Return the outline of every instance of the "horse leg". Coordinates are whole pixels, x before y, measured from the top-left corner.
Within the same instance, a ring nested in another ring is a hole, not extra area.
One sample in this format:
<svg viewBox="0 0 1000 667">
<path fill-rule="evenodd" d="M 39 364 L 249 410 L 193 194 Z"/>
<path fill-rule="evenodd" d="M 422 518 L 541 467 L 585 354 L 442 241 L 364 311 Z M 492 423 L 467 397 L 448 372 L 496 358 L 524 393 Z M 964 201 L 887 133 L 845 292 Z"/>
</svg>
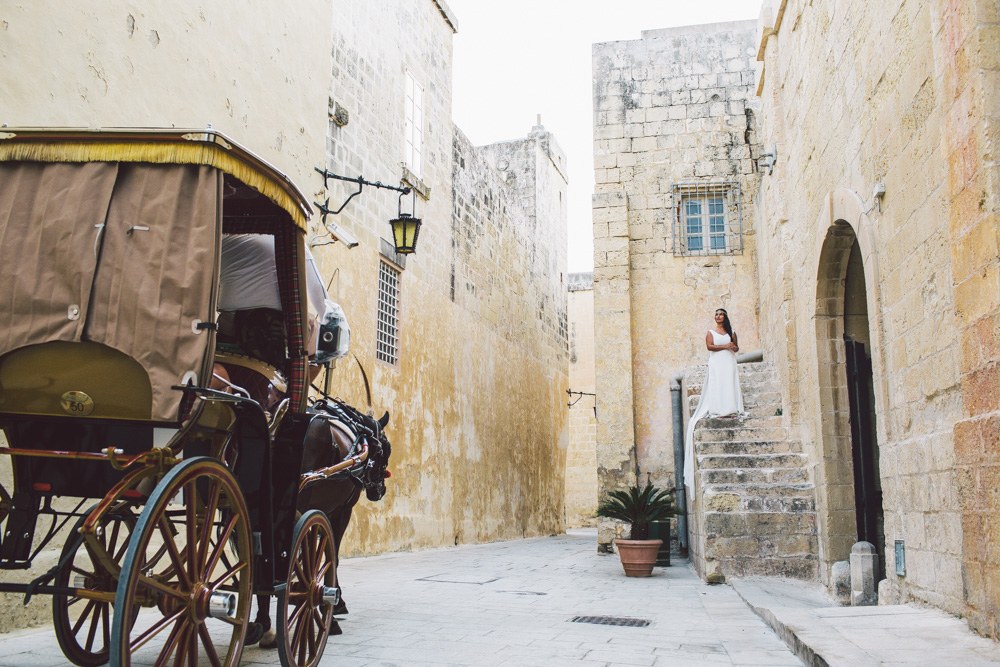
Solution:
<svg viewBox="0 0 1000 667">
<path fill-rule="evenodd" d="M 358 502 L 361 490 L 360 486 L 353 490 L 345 503 L 328 513 L 334 537 L 335 559 L 339 569 L 339 552 L 342 540 L 351 519 L 354 505 Z M 343 615 L 349 613 L 344 600 L 342 586 L 341 588 L 341 597 L 333 612 L 336 615 Z M 335 617 L 332 621 L 329 634 L 334 635 L 343 633 Z M 336 584 L 339 588 L 339 572 L 336 572 Z"/>
<path fill-rule="evenodd" d="M 245 645 L 252 645 L 259 642 L 262 648 L 277 648 L 276 635 L 273 629 L 269 613 L 270 595 L 256 595 L 258 611 L 255 620 L 248 625 L 247 633 L 245 641 Z"/>
</svg>

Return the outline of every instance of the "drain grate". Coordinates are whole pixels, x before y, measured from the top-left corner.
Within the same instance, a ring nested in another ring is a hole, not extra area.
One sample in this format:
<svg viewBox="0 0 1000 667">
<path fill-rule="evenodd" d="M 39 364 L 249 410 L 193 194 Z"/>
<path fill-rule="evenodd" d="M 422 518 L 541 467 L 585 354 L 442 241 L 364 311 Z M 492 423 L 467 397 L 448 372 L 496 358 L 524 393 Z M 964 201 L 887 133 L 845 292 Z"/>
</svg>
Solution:
<svg viewBox="0 0 1000 667">
<path fill-rule="evenodd" d="M 575 623 L 584 623 L 626 627 L 647 627 L 652 623 L 648 620 L 644 619 L 621 617 L 605 616 L 576 616 L 570 620 Z"/>
</svg>

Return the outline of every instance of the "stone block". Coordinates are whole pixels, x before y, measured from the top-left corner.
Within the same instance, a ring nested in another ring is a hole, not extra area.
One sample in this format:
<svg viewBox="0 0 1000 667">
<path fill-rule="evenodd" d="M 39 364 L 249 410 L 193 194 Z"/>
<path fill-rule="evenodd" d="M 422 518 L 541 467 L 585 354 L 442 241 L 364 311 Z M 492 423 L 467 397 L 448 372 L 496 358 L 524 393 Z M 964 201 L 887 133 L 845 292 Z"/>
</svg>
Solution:
<svg viewBox="0 0 1000 667">
<path fill-rule="evenodd" d="M 843 605 L 847 605 L 851 604 L 851 568 L 850 561 L 845 560 L 843 561 L 835 561 L 831 569 L 831 586 L 834 599 L 839 603 Z"/>
<path fill-rule="evenodd" d="M 878 570 L 878 557 L 874 545 L 863 541 L 855 544 L 851 549 L 850 562 L 851 584 L 851 606 L 868 606 L 878 604 L 876 574 Z"/>
</svg>

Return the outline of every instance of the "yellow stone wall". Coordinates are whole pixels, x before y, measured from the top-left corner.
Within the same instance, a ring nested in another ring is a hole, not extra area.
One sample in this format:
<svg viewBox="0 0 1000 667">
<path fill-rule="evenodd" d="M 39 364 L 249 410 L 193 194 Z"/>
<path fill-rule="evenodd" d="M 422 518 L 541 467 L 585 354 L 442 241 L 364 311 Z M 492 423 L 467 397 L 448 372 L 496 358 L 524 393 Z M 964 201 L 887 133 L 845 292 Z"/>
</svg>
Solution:
<svg viewBox="0 0 1000 667">
<path fill-rule="evenodd" d="M 315 167 L 396 185 L 403 176 L 404 76 L 409 69 L 424 87 L 424 169 L 421 178 L 430 198 L 416 197 L 416 215 L 424 220 L 416 255 L 406 258 L 400 281 L 400 356 L 395 366 L 375 359 L 375 319 L 379 262 L 400 204 L 396 193 L 367 187 L 334 221 L 360 239 L 356 249 L 339 244 L 315 247 L 316 260 L 351 323 L 352 349 L 367 369 L 375 410 L 392 412 L 387 432 L 394 446 L 387 497 L 377 504 L 361 499 L 341 554 L 367 554 L 553 534 L 563 531 L 568 420 L 566 245 L 566 163 L 554 136 L 537 126 L 525 138 L 482 149 L 471 145 L 451 121 L 452 36 L 458 20 L 443 1 L 424 0 L 305 2 L 276 9 L 273 3 L 248 2 L 238 11 L 192 0 L 159 9 L 131 2 L 27 3 L 0 7 L 0 121 L 12 125 L 201 127 L 210 123 L 288 173 L 311 199 L 338 206 L 354 188 L 331 183 L 327 192 Z M 362 408 L 365 404 L 362 377 L 353 359 L 340 360 L 331 379 L 335 394 Z M 46 600 L 36 613 L 10 620 L 14 626 L 47 618 Z M 349 113 L 346 126 L 332 120 L 338 104 Z M 311 222 L 310 242 L 323 232 L 318 215 Z M 402 210 L 409 213 L 414 200 L 405 196 Z"/>
<path fill-rule="evenodd" d="M 817 492 L 823 577 L 833 561 L 846 559 L 855 536 L 846 387 L 843 377 L 842 310 L 846 257 L 855 238 L 860 246 L 866 283 L 888 562 L 884 601 L 920 600 L 969 617 L 975 628 L 997 635 L 998 559 L 988 526 L 999 518 L 995 497 L 997 389 L 996 357 L 998 293 L 996 144 L 998 27 L 996 3 L 914 0 L 892 3 L 777 0 L 764 4 L 760 29 L 762 143 L 778 146 L 779 160 L 773 176 L 764 176 L 755 214 L 760 283 L 760 312 L 765 358 L 774 360 L 782 378 L 784 401 L 810 455 Z M 906 576 L 896 577 L 893 540 L 905 540 Z M 885 199 L 877 203 L 871 194 L 877 182 L 885 184 Z"/>
<path fill-rule="evenodd" d="M 670 377 L 689 365 L 706 363 L 705 336 L 717 307 L 727 308 L 744 352 L 759 348 L 755 239 L 749 214 L 759 179 L 750 153 L 759 154 L 751 96 L 754 21 L 745 21 L 642 32 L 642 39 L 598 44 L 593 47 L 595 138 L 595 193 L 593 199 L 595 340 L 598 417 L 598 469 L 601 490 L 613 489 L 648 478 L 662 488 L 674 488 L 673 436 Z M 673 251 L 674 222 L 678 203 L 673 200 L 674 183 L 716 183 L 725 180 L 739 182 L 743 204 L 743 253 L 717 256 L 679 257 Z M 601 521 L 598 541 L 604 549 L 614 536 L 612 523 Z"/>
<path fill-rule="evenodd" d="M 598 488 L 596 450 L 597 433 L 596 398 L 590 395 L 570 397 L 569 402 L 576 401 L 569 409 L 569 440 L 566 464 L 566 524 L 568 528 L 597 525 L 594 515 L 597 506 Z M 569 324 L 569 387 L 575 392 L 595 394 L 594 302 L 592 273 L 570 274 L 568 306 Z"/>
<path fill-rule="evenodd" d="M 325 135 L 331 54 L 329 47 L 333 14 L 330 2 L 307 0 L 286 11 L 275 11 L 273 4 L 254 0 L 236 10 L 222 4 L 192 0 L 164 3 L 88 0 L 67 4 L 51 0 L 26 3 L 5 3 L 0 9 L 0 66 L 6 74 L 0 78 L 0 122 L 12 126 L 82 127 L 152 127 L 201 128 L 211 124 L 288 174 L 309 197 L 322 191 L 312 168 L 324 161 L 324 144 L 316 139 Z"/>
</svg>

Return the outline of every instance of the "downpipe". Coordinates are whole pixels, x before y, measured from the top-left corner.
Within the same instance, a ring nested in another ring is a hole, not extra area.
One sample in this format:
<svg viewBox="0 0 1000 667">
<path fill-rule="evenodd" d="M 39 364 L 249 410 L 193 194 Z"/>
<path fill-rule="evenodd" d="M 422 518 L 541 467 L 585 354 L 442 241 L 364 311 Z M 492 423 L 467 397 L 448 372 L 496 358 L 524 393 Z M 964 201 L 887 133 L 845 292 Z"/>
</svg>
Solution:
<svg viewBox="0 0 1000 667">
<path fill-rule="evenodd" d="M 684 428 L 681 390 L 682 372 L 671 377 L 670 383 L 673 417 L 673 438 L 675 481 L 675 498 L 678 510 L 678 524 L 677 528 L 680 554 L 685 557 L 688 555 L 688 524 L 686 494 L 683 476 L 685 454 L 684 449 Z"/>
</svg>

